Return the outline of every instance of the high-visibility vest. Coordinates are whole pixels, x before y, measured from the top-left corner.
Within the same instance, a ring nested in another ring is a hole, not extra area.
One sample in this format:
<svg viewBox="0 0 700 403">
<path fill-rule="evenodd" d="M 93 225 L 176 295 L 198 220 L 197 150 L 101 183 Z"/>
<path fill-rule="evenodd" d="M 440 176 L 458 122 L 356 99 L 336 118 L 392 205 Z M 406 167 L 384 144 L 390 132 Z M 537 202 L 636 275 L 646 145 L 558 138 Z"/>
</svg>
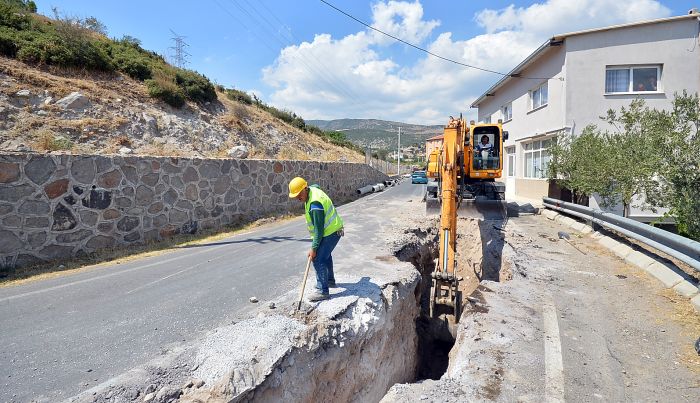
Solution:
<svg viewBox="0 0 700 403">
<path fill-rule="evenodd" d="M 309 193 L 307 201 L 305 205 L 305 216 L 307 224 L 307 227 L 312 236 L 314 235 L 314 226 L 309 211 L 311 203 L 318 202 L 323 206 L 324 212 L 324 224 L 323 237 L 328 236 L 343 228 L 343 222 L 329 197 L 321 189 L 314 187 L 309 187 Z"/>
</svg>

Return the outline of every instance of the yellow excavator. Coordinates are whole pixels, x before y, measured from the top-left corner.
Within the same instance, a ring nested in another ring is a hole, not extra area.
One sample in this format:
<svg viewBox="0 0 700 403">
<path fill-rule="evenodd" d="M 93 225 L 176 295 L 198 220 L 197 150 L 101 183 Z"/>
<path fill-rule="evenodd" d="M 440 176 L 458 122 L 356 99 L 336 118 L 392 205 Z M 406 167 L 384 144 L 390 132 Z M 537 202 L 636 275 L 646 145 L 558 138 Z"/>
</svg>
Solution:
<svg viewBox="0 0 700 403">
<path fill-rule="evenodd" d="M 456 119 L 451 117 L 444 129 L 444 137 L 442 147 L 431 152 L 428 159 L 427 175 L 431 180 L 427 186 L 426 205 L 428 214 L 438 210 L 440 214 L 440 232 L 439 255 L 436 267 L 432 274 L 432 283 L 430 299 L 430 312 L 432 317 L 438 317 L 443 314 L 454 315 L 454 322 L 458 322 L 461 315 L 461 294 L 458 287 L 459 279 L 456 273 L 456 255 L 457 221 L 458 211 L 470 211 L 467 215 L 474 216 L 474 210 L 485 218 L 503 217 L 507 212 L 504 205 L 505 184 L 495 180 L 501 178 L 503 163 L 503 141 L 508 139 L 508 132 L 504 132 L 500 120 L 495 124 L 477 124 L 471 120 L 468 125 L 461 116 Z"/>
</svg>

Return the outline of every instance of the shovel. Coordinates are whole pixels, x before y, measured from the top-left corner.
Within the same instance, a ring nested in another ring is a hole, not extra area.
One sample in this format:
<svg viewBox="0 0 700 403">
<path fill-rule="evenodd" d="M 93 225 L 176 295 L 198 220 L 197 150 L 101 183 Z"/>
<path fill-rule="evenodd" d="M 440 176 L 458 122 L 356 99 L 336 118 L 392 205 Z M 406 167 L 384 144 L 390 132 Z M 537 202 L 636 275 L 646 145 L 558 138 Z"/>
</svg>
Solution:
<svg viewBox="0 0 700 403">
<path fill-rule="evenodd" d="M 563 239 L 565 241 L 571 246 L 581 253 L 581 254 L 586 255 L 586 253 L 584 252 L 576 246 L 570 241 L 570 236 L 567 232 L 561 231 L 559 231 L 558 234 L 559 239 Z"/>
<path fill-rule="evenodd" d="M 304 290 L 305 292 L 305 286 L 307 279 L 310 267 L 312 261 L 311 257 L 309 257 L 307 263 L 303 280 L 301 287 L 300 297 L 296 311 L 297 309 L 297 312 L 300 308 L 303 300 Z"/>
</svg>

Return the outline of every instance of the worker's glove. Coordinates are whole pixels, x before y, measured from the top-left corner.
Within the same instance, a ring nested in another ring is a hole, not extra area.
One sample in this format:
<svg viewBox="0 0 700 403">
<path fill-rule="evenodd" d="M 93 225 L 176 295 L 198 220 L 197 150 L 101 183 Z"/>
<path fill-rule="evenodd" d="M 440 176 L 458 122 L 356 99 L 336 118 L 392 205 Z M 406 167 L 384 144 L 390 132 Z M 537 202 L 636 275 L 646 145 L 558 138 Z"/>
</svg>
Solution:
<svg viewBox="0 0 700 403">
<path fill-rule="evenodd" d="M 344 235 L 344 230 L 342 227 L 341 229 L 337 231 L 337 235 L 340 237 L 343 237 Z"/>
</svg>

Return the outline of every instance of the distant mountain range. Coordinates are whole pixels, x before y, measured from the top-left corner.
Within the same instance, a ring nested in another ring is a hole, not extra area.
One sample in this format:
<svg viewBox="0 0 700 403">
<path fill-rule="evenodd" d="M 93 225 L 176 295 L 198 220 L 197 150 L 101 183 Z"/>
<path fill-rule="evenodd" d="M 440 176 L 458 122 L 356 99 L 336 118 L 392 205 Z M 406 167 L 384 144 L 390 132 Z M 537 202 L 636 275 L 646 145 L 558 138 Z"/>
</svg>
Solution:
<svg viewBox="0 0 700 403">
<path fill-rule="evenodd" d="M 398 131 L 401 126 L 401 143 L 402 147 L 414 145 L 423 146 L 426 139 L 443 133 L 443 125 L 418 125 L 399 122 L 379 120 L 375 119 L 338 119 L 336 120 L 308 120 L 307 123 L 318 127 L 324 130 L 331 130 L 343 132 L 350 141 L 363 147 L 370 147 L 374 149 L 379 149 L 381 148 L 391 150 L 396 148 Z"/>
</svg>

